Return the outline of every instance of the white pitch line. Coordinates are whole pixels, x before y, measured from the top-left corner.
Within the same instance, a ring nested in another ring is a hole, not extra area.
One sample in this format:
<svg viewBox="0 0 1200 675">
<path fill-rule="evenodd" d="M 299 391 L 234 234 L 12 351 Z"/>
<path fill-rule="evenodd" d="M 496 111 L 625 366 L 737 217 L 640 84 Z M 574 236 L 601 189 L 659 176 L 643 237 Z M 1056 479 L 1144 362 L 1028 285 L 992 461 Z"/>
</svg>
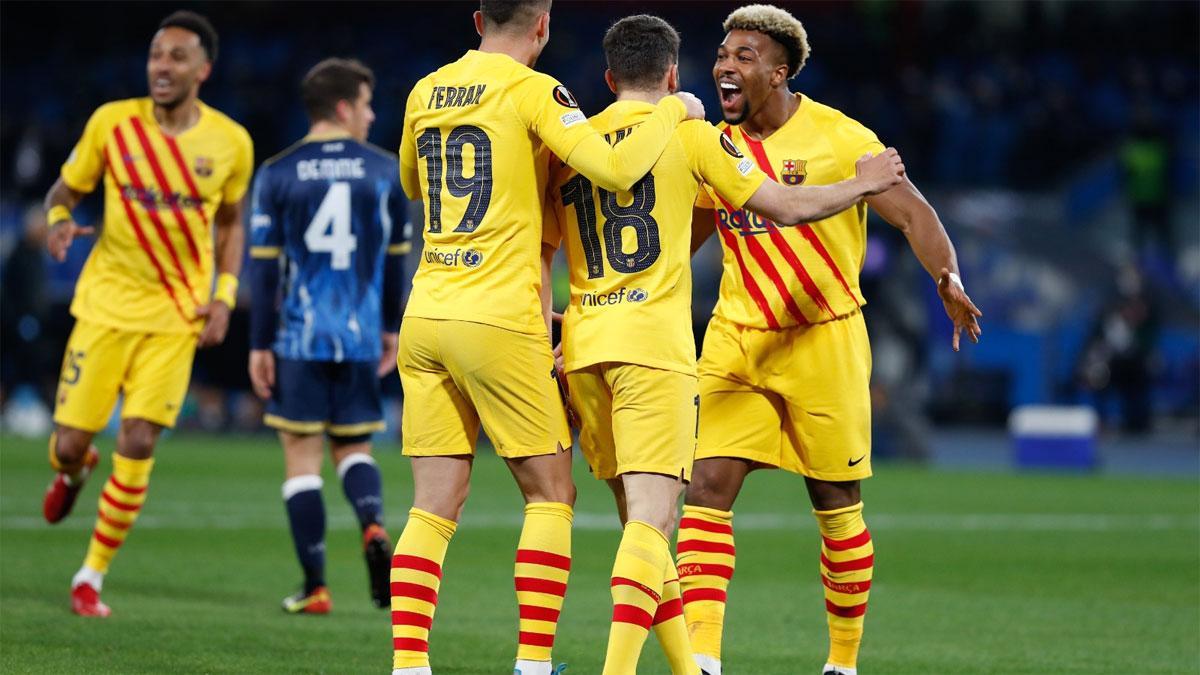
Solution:
<svg viewBox="0 0 1200 675">
<path fill-rule="evenodd" d="M 1200 514 L 1102 514 L 994 513 L 990 514 L 946 513 L 914 514 L 872 513 L 868 511 L 865 518 L 873 531 L 1106 532 L 1169 531 L 1200 531 Z M 233 513 L 204 513 L 192 508 L 185 512 L 143 515 L 136 523 L 137 529 L 225 530 L 282 528 L 287 521 L 281 509 L 244 511 Z M 746 513 L 735 516 L 734 525 L 736 531 L 808 531 L 816 528 L 809 513 Z M 471 513 L 469 508 L 460 524 L 459 529 L 520 529 L 523 515 L 518 511 L 507 513 Z M 588 531 L 615 530 L 620 526 L 614 513 L 576 512 L 574 520 L 575 529 Z M 0 517 L 0 530 L 47 530 L 51 528 L 40 516 L 4 515 Z M 90 530 L 93 526 L 92 518 L 79 514 L 53 527 L 57 529 Z M 350 514 L 328 513 L 327 522 L 330 529 L 354 529 L 356 522 Z"/>
</svg>

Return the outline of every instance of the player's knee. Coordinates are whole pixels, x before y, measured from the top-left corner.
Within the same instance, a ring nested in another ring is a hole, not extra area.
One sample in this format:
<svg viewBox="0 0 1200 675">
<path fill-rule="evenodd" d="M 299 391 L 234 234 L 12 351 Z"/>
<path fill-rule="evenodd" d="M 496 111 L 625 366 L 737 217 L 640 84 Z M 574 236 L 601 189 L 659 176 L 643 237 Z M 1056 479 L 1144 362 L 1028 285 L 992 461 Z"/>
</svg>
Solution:
<svg viewBox="0 0 1200 675">
<path fill-rule="evenodd" d="M 153 424 L 144 420 L 129 419 L 122 422 L 121 435 L 119 441 L 119 454 L 132 459 L 147 459 L 152 456 L 159 433 L 159 428 Z"/>
<path fill-rule="evenodd" d="M 72 429 L 59 428 L 52 436 L 52 450 L 57 467 L 67 472 L 78 468 L 84 460 L 91 440 L 91 435 L 81 431 Z"/>
<path fill-rule="evenodd" d="M 696 506 L 721 510 L 729 510 L 732 506 L 736 493 L 717 477 L 706 471 L 701 470 L 698 462 L 685 492 L 685 505 Z"/>
</svg>

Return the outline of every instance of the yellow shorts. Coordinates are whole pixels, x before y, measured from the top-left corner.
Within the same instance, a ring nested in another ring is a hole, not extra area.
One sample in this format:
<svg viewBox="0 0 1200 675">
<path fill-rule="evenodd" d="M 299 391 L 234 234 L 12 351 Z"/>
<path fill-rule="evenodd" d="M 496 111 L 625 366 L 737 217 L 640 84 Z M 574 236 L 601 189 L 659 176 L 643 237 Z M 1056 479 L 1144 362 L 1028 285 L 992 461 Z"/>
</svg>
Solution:
<svg viewBox="0 0 1200 675">
<path fill-rule="evenodd" d="M 481 323 L 408 317 L 402 324 L 399 339 L 398 367 L 405 398 L 402 420 L 403 452 L 407 456 L 437 456 L 474 454 L 480 423 L 501 457 L 510 458 L 550 454 L 572 445 L 548 339 L 543 335 L 524 334 Z"/>
<path fill-rule="evenodd" d="M 112 413 L 119 394 L 124 394 L 121 418 L 140 418 L 168 428 L 174 426 L 187 391 L 198 336 L 191 333 L 153 333 L 133 332 L 78 320 L 68 341 L 56 397 L 54 420 L 58 424 L 94 433 L 105 427 Z"/>
<path fill-rule="evenodd" d="M 852 481 L 871 476 L 870 438 L 871 418 L 869 383 L 872 360 L 868 336 L 860 310 L 830 322 L 777 330 L 746 328 L 714 316 L 709 324 L 698 369 L 700 377 L 701 414 L 696 460 L 714 457 L 739 457 L 825 481 Z"/>
<path fill-rule="evenodd" d="M 696 376 L 634 364 L 616 363 L 600 363 L 569 373 L 567 377 L 573 405 L 581 420 L 580 446 L 594 476 L 606 480 L 630 472 L 656 473 L 690 480 L 697 433 L 699 396 Z"/>
</svg>

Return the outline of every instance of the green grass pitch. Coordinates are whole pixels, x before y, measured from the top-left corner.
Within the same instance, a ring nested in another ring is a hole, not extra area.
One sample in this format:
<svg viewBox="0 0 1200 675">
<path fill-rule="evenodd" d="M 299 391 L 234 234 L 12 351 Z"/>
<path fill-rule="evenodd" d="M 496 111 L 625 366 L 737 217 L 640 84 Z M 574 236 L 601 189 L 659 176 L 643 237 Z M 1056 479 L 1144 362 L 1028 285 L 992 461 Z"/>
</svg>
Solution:
<svg viewBox="0 0 1200 675">
<path fill-rule="evenodd" d="M 951 473 L 882 464 L 863 492 L 878 554 L 860 666 L 863 673 L 1196 673 L 1200 667 L 1200 495 L 1195 475 L 1176 480 L 1064 476 Z M 108 621 L 78 619 L 69 613 L 68 584 L 84 553 L 101 484 L 111 466 L 112 439 L 99 442 L 105 458 L 69 520 L 52 528 L 41 521 L 39 499 L 50 477 L 43 442 L 0 438 L 0 671 L 7 673 L 387 673 L 390 667 L 389 614 L 370 606 L 357 529 L 331 469 L 326 472 L 328 577 L 336 608 L 328 617 L 284 616 L 278 602 L 299 582 L 280 499 L 282 460 L 274 439 L 179 435 L 163 441 L 147 505 L 107 579 L 103 597 L 115 612 Z M 826 652 L 823 604 L 817 573 L 817 536 L 801 483 L 791 475 L 764 472 L 751 477 L 737 510 L 737 572 L 732 583 L 725 646 L 725 669 L 733 675 L 818 673 Z M 509 674 L 515 646 L 516 615 L 511 576 L 522 502 L 502 463 L 487 451 L 476 464 L 472 495 L 448 556 L 431 649 L 434 672 Z M 573 570 L 554 655 L 578 675 L 600 672 L 610 609 L 607 578 L 619 536 L 609 494 L 577 460 L 578 500 Z M 389 444 L 379 450 L 390 531 L 398 536 L 412 492 L 407 461 Z M 653 637 L 643 653 L 641 673 L 668 672 Z"/>
</svg>

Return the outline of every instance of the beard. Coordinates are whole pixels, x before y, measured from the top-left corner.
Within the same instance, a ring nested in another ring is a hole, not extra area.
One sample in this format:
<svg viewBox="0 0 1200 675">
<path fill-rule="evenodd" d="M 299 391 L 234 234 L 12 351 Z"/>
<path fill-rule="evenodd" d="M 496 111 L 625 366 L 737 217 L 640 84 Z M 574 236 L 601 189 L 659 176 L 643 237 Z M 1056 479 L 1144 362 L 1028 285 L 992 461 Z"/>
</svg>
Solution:
<svg viewBox="0 0 1200 675">
<path fill-rule="evenodd" d="M 743 106 L 742 110 L 731 117 L 723 113 L 723 118 L 726 123 L 731 126 L 737 126 L 746 120 L 750 115 L 750 104 L 747 100 Z"/>
</svg>

